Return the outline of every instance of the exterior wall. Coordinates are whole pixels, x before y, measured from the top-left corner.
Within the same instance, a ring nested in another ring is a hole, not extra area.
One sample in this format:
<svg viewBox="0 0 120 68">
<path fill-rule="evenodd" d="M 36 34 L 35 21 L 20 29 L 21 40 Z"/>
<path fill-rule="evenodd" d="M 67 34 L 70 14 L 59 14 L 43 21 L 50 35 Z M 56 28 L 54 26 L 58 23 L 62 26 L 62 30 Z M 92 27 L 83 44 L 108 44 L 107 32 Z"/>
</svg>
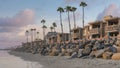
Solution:
<svg viewBox="0 0 120 68">
<path fill-rule="evenodd" d="M 72 41 L 75 42 L 79 40 L 80 39 L 82 39 L 83 35 L 82 37 L 83 32 L 82 28 L 78 27 L 79 28 L 75 28 L 71 30 L 72 36 Z"/>
<path fill-rule="evenodd" d="M 90 26 L 85 26 L 83 32 L 83 38 L 88 39 L 90 39 L 90 33 L 89 32 Z"/>
<path fill-rule="evenodd" d="M 90 39 L 100 39 L 104 37 L 105 33 L 104 29 L 105 30 L 104 26 L 105 28 L 105 25 L 103 21 L 94 21 L 96 22 L 92 22 L 89 26 L 90 26 L 90 31 L 89 29 L 90 35 Z"/>
<path fill-rule="evenodd" d="M 63 33 L 63 38 L 61 33 L 59 33 L 58 35 L 57 33 L 57 43 L 64 43 L 65 42 L 66 44 L 69 40 L 69 33 Z"/>
<path fill-rule="evenodd" d="M 105 28 L 106 37 L 108 35 L 111 37 L 116 37 L 116 39 L 119 33 L 119 30 L 120 18 L 114 17 L 111 18 L 107 20 L 105 20 L 107 24 Z"/>
</svg>

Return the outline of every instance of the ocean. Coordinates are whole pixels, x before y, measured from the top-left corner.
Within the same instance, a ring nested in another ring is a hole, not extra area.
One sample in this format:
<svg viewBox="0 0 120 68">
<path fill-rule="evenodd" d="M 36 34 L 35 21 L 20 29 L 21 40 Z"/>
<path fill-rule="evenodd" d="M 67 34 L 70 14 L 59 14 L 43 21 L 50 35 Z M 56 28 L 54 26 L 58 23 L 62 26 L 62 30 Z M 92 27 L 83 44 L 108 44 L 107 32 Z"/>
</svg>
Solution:
<svg viewBox="0 0 120 68">
<path fill-rule="evenodd" d="M 9 54 L 9 52 L 8 54 L 9 50 L 0 50 L 0 68 L 42 68 L 43 66 L 36 62 L 26 61 L 24 60 L 19 57 L 14 56 Z"/>
</svg>

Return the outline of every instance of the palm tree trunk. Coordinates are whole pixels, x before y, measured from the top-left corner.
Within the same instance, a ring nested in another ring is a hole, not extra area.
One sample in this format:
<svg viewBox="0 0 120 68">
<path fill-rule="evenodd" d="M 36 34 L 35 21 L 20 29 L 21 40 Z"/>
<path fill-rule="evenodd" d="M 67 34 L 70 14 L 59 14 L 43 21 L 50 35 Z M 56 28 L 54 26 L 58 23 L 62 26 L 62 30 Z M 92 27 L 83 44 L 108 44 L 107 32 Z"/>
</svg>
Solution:
<svg viewBox="0 0 120 68">
<path fill-rule="evenodd" d="M 83 21 L 83 30 L 84 28 L 84 7 L 82 7 L 83 16 L 82 19 L 83 17 L 82 23 Z"/>
<path fill-rule="evenodd" d="M 35 41 L 35 31 L 33 29 L 33 41 Z"/>
<path fill-rule="evenodd" d="M 57 32 L 55 30 L 55 26 L 54 28 L 54 32 Z"/>
<path fill-rule="evenodd" d="M 28 42 L 28 33 L 27 35 L 27 44 Z"/>
<path fill-rule="evenodd" d="M 45 41 L 45 29 L 43 27 L 43 41 Z"/>
<path fill-rule="evenodd" d="M 60 21 L 61 27 L 62 37 L 63 39 L 60 41 L 64 41 L 65 44 L 65 40 L 63 37 L 63 27 L 62 20 L 61 11 L 60 13 Z"/>
<path fill-rule="evenodd" d="M 74 28 L 76 28 L 76 22 L 75 17 L 75 13 L 73 12 L 74 24 Z"/>
<path fill-rule="evenodd" d="M 34 31 L 34 42 L 36 39 L 36 31 Z"/>
<path fill-rule="evenodd" d="M 33 42 L 33 32 L 31 30 L 31 42 Z"/>
<path fill-rule="evenodd" d="M 71 26 L 70 22 L 69 11 L 68 12 L 68 17 L 69 27 L 70 39 L 70 43 L 71 41 Z"/>
</svg>

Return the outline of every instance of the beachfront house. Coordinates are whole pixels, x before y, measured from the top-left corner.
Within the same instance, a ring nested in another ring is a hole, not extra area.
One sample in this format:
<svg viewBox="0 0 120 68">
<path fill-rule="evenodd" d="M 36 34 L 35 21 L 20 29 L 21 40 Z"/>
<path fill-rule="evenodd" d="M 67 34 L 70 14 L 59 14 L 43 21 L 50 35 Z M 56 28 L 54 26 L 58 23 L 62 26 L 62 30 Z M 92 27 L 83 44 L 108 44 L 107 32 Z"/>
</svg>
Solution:
<svg viewBox="0 0 120 68">
<path fill-rule="evenodd" d="M 85 25 L 87 26 L 84 26 L 83 33 L 83 38 L 88 39 L 90 38 L 89 25 Z"/>
<path fill-rule="evenodd" d="M 72 37 L 72 41 L 75 42 L 79 41 L 79 39 L 82 39 L 82 33 L 83 35 L 82 28 L 80 27 L 76 27 L 78 28 L 73 28 L 71 31 Z"/>
<path fill-rule="evenodd" d="M 106 23 L 105 30 L 105 34 L 110 36 L 111 38 L 115 37 L 114 38 L 118 36 L 120 29 L 119 25 L 120 27 L 120 18 L 118 17 L 114 17 L 110 15 L 108 16 L 106 16 L 105 15 L 104 20 Z"/>
<path fill-rule="evenodd" d="M 105 22 L 101 21 L 93 21 L 95 22 L 90 22 L 89 25 L 90 38 L 91 39 L 99 39 L 104 37 L 105 33 L 105 27 L 104 29 L 105 25 Z"/>
</svg>

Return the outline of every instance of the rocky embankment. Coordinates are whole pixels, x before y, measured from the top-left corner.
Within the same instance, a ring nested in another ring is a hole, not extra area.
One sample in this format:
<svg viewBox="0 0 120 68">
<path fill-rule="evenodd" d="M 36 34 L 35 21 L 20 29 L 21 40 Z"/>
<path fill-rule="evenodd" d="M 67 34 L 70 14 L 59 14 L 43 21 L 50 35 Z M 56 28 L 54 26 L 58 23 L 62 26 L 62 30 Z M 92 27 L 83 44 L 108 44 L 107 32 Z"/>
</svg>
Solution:
<svg viewBox="0 0 120 68">
<path fill-rule="evenodd" d="M 119 60 L 120 58 L 120 48 L 117 43 L 117 40 L 115 39 L 110 38 L 106 40 L 87 40 L 83 42 L 83 41 L 78 44 L 76 43 L 60 44 L 48 45 L 50 44 L 44 45 L 41 43 L 38 44 L 37 42 L 31 43 L 27 43 L 18 48 L 14 49 L 16 51 L 28 52 L 29 53 L 38 54 L 38 53 L 45 56 L 71 56 L 71 58 L 84 58 L 82 59 L 89 58 L 99 58 L 108 59 Z"/>
</svg>

